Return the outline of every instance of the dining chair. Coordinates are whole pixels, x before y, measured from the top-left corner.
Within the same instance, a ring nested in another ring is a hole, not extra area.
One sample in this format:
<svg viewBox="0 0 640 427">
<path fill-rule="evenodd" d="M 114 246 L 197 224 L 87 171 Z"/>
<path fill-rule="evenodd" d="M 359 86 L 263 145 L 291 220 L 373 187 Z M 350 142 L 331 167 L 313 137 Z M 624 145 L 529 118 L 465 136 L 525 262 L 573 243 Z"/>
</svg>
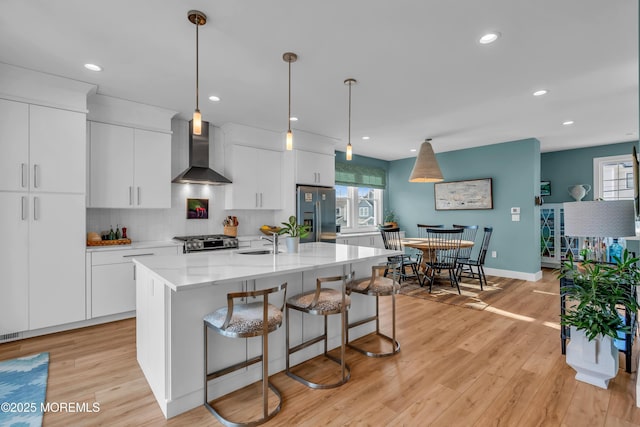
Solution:
<svg viewBox="0 0 640 427">
<path fill-rule="evenodd" d="M 416 278 L 420 283 L 420 278 L 418 273 L 419 257 L 413 258 L 412 255 L 406 254 L 387 258 L 389 264 L 400 262 L 401 264 L 400 282 L 409 278 Z M 380 227 L 380 230 L 384 244 L 386 250 L 393 250 L 404 251 L 404 249 L 401 241 L 400 230 L 399 228 L 388 228 Z M 406 269 L 408 266 L 411 270 L 412 274 L 407 274 Z M 384 275 L 386 277 L 389 269 L 386 269 Z"/>
<path fill-rule="evenodd" d="M 451 286 L 456 285 L 459 295 L 461 292 L 456 274 L 457 264 L 457 260 L 460 249 L 460 241 L 464 230 L 460 228 L 448 229 L 426 228 L 428 250 L 424 251 L 425 258 L 424 263 L 426 267 L 425 272 L 425 276 L 422 287 L 428 279 L 429 283 L 429 292 L 432 292 L 433 284 L 436 278 L 436 271 L 439 275 L 442 271 L 448 271 L 449 278 Z"/>
<path fill-rule="evenodd" d="M 481 246 L 477 259 L 460 260 L 458 263 L 457 272 L 458 281 L 463 277 L 475 279 L 475 278 L 479 279 L 481 290 L 483 290 L 483 280 L 485 285 L 487 284 L 486 277 L 483 268 L 491 236 L 493 231 L 493 227 L 484 227 L 484 232 Z M 477 267 L 477 273 L 473 271 L 473 267 Z"/>
<path fill-rule="evenodd" d="M 443 228 L 444 226 L 443 224 L 437 225 L 417 224 L 418 232 L 418 237 L 422 238 L 426 238 L 426 229 L 431 228 Z"/>
<path fill-rule="evenodd" d="M 453 224 L 453 228 L 460 228 L 464 230 L 460 240 L 475 242 L 476 234 L 477 236 L 478 226 L 476 225 L 461 225 Z M 461 247 L 458 257 L 458 263 L 462 260 L 468 260 L 471 256 L 473 245 L 468 247 Z"/>
</svg>

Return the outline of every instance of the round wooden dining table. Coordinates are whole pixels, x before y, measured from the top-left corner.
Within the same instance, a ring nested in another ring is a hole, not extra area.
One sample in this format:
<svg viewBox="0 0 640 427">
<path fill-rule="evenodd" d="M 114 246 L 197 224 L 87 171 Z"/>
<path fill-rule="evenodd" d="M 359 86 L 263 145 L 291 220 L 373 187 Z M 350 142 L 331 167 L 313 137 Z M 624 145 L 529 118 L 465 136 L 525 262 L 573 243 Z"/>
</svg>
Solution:
<svg viewBox="0 0 640 427">
<path fill-rule="evenodd" d="M 400 240 L 404 247 L 408 247 L 418 249 L 423 252 L 420 267 L 420 271 L 424 273 L 426 270 L 426 260 L 432 259 L 431 252 L 432 250 L 445 249 L 450 249 L 452 245 L 447 245 L 441 241 L 435 242 L 428 238 L 404 238 Z M 465 248 L 474 247 L 474 241 L 460 240 L 460 248 Z"/>
</svg>

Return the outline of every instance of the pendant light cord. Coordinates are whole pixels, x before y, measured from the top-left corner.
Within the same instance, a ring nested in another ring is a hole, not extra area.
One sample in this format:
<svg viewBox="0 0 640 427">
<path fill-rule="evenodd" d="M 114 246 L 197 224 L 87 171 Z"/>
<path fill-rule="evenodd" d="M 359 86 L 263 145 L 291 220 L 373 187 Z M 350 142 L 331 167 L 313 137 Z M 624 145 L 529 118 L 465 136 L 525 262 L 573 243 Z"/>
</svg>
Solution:
<svg viewBox="0 0 640 427">
<path fill-rule="evenodd" d="M 288 130 L 290 133 L 291 129 L 290 123 L 291 121 L 291 61 L 288 61 L 289 76 L 288 83 Z"/>
<path fill-rule="evenodd" d="M 349 102 L 348 106 L 349 110 L 348 115 L 348 142 L 349 146 L 351 144 L 350 140 L 351 130 L 351 90 L 352 82 L 349 82 Z"/>
<path fill-rule="evenodd" d="M 200 15 L 196 15 L 195 21 L 196 27 L 196 110 L 200 111 L 199 110 L 199 37 Z"/>
</svg>

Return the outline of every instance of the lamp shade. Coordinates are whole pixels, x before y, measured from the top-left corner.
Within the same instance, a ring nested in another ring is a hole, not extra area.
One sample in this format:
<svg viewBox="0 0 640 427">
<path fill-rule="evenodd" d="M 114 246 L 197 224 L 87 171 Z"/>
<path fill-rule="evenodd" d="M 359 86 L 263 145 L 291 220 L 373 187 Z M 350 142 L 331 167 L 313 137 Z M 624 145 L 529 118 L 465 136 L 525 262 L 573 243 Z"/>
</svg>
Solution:
<svg viewBox="0 0 640 427">
<path fill-rule="evenodd" d="M 442 173 L 438 164 L 432 147 L 429 139 L 422 143 L 421 147 L 409 179 L 409 182 L 439 182 L 444 180 Z"/>
<path fill-rule="evenodd" d="M 635 213 L 633 200 L 616 200 L 614 201 L 591 201 L 567 202 L 563 204 L 564 210 L 564 234 L 568 236 L 581 237 L 604 237 L 617 238 L 635 236 Z"/>
</svg>

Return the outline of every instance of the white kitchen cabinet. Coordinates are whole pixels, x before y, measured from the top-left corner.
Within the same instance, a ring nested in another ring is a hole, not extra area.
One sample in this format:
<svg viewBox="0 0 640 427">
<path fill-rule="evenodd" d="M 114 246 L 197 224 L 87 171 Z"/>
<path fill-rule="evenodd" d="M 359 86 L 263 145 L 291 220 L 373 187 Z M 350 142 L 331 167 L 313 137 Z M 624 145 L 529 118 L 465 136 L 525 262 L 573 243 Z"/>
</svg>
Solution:
<svg viewBox="0 0 640 427">
<path fill-rule="evenodd" d="M 28 213 L 28 204 L 29 198 L 27 193 L 0 192 L 0 232 L 3 237 L 2 242 L 3 251 L 0 260 L 0 336 L 17 332 L 28 330 L 28 301 L 29 241 L 28 237 L 29 227 L 29 221 L 25 218 Z"/>
<path fill-rule="evenodd" d="M 2 153 L 0 157 L 0 190 L 21 191 L 85 193 L 85 154 L 86 150 L 85 135 L 85 115 L 81 113 L 0 99 L 0 146 Z"/>
<path fill-rule="evenodd" d="M 6 250 L 0 260 L 0 269 L 2 276 L 0 283 L 0 329 L 2 334 L 36 329 L 78 321 L 85 320 L 84 268 L 84 246 L 85 220 L 84 195 L 64 194 L 39 194 L 0 192 L 0 229 Z"/>
<path fill-rule="evenodd" d="M 43 194 L 30 197 L 29 230 L 29 330 L 68 323 L 85 319 L 85 218 L 85 195 L 63 194 Z"/>
<path fill-rule="evenodd" d="M 351 236 L 347 234 L 337 237 L 336 243 L 368 247 L 384 249 L 384 243 L 381 235 L 378 231 L 374 233 L 366 234 L 355 234 Z M 401 236 L 404 237 L 404 232 L 401 232 Z"/>
<path fill-rule="evenodd" d="M 225 187 L 226 209 L 255 209 L 276 210 L 282 208 L 282 191 L 281 174 L 282 156 L 281 152 L 237 145 L 228 147 L 231 151 L 230 160 L 230 176 L 233 183 Z"/>
<path fill-rule="evenodd" d="M 169 134 L 97 122 L 89 122 L 90 130 L 90 186 L 89 207 L 116 208 L 171 208 L 171 138 Z"/>
<path fill-rule="evenodd" d="M 179 246 L 171 245 L 136 249 L 119 249 L 89 252 L 91 269 L 87 282 L 87 291 L 90 295 L 89 304 L 90 318 L 94 318 L 133 311 L 136 309 L 135 273 L 132 258 L 159 255 L 177 255 Z"/>
<path fill-rule="evenodd" d="M 296 183 L 299 184 L 333 187 L 335 183 L 335 155 L 323 154 L 301 150 L 296 150 L 295 154 L 296 158 Z"/>
</svg>

